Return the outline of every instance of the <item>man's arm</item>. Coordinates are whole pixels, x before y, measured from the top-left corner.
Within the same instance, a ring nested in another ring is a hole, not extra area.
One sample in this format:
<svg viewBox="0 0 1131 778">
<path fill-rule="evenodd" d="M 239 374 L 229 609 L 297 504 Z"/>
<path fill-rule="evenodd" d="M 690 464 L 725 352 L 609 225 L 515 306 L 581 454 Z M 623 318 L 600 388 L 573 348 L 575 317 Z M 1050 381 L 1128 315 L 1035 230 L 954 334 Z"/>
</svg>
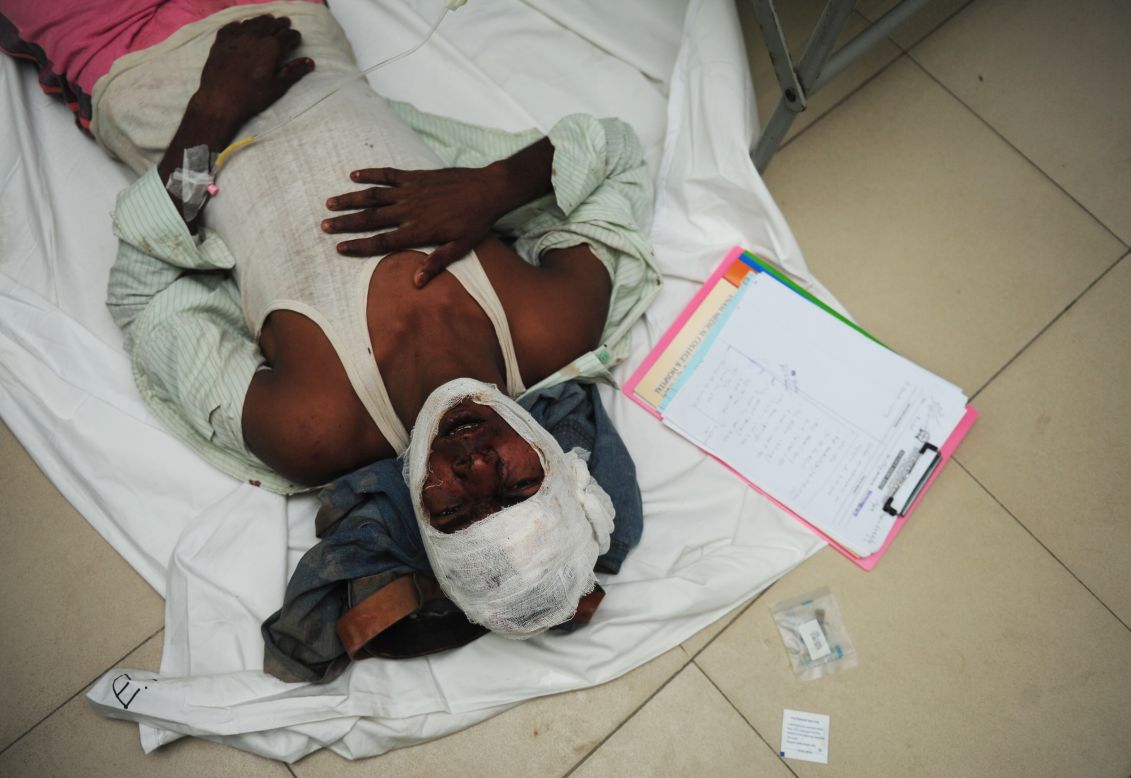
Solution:
<svg viewBox="0 0 1131 778">
<path fill-rule="evenodd" d="M 203 68 L 199 88 L 190 99 L 181 122 L 157 168 L 160 180 L 166 183 L 182 164 L 187 150 L 204 145 L 207 154 L 217 155 L 229 145 L 242 125 L 277 101 L 290 87 L 313 69 L 314 62 L 306 57 L 285 61 L 286 56 L 301 43 L 301 34 L 292 28 L 289 18 L 264 15 L 228 24 L 220 29 Z M 184 218 L 191 232 L 196 233 L 198 214 Z M 171 191 L 170 196 L 181 212 L 186 213 L 178 195 Z"/>
<path fill-rule="evenodd" d="M 243 320 L 238 290 L 229 273 L 235 262 L 220 238 L 200 225 L 198 217 L 186 220 L 178 198 L 166 190 L 164 184 L 183 158 L 184 150 L 202 144 L 219 151 L 234 137 L 248 111 L 277 96 L 310 69 L 309 60 L 295 60 L 280 67 L 272 65 L 297 43 L 298 35 L 285 20 L 259 17 L 221 28 L 204 69 L 201 82 L 161 163 L 120 194 L 112 217 L 120 249 L 109 279 L 107 305 L 123 333 L 138 387 L 148 406 L 179 438 L 213 464 L 234 477 L 255 479 L 271 490 L 286 493 L 299 489 L 266 468 L 247 448 L 241 430 L 242 407 L 249 383 L 264 361 Z M 241 79 L 259 79 L 254 100 Z"/>
<path fill-rule="evenodd" d="M 198 242 L 191 237 L 199 231 L 200 211 L 187 219 L 181 198 L 164 186 L 184 159 L 186 150 L 203 144 L 212 154 L 225 148 L 245 121 L 274 102 L 314 66 L 308 58 L 281 63 L 287 53 L 301 42 L 301 35 L 290 27 L 289 19 L 262 16 L 226 25 L 219 30 L 203 69 L 199 88 L 190 99 L 180 123 L 160 163 L 119 195 L 114 214 L 114 231 L 120 242 L 119 258 L 111 272 L 107 301 L 116 322 L 127 334 L 151 300 L 182 277 L 185 271 L 229 271 L 235 263 L 218 236 L 208 235 Z"/>
<path fill-rule="evenodd" d="M 356 232 L 392 228 L 396 230 L 337 244 L 339 252 L 349 256 L 365 257 L 435 243 L 442 244 L 429 257 L 414 276 L 414 283 L 420 289 L 449 264 L 470 252 L 490 231 L 493 225 L 507 213 L 552 192 L 552 165 L 554 149 L 548 138 L 543 138 L 509 157 L 478 168 L 453 167 L 435 170 L 406 171 L 390 168 L 363 169 L 351 173 L 351 179 L 358 183 L 375 184 L 373 188 L 330 198 L 326 206 L 333 211 L 362 209 L 347 215 L 325 219 L 322 223 L 323 230 L 330 233 Z"/>
<path fill-rule="evenodd" d="M 351 177 L 357 182 L 379 184 L 374 188 L 330 198 L 331 210 L 363 209 L 355 213 L 324 220 L 322 228 L 328 232 L 356 232 L 393 228 L 387 232 L 338 244 L 342 254 L 364 256 L 431 244 L 441 244 L 421 270 L 418 287 L 478 243 L 492 227 L 520 240 L 519 250 L 533 247 L 532 237 L 543 243 L 527 256 L 539 260 L 549 251 L 584 244 L 590 246 L 613 276 L 619 255 L 627 252 L 651 267 L 651 250 L 643 233 L 651 206 L 651 182 L 633 131 L 622 122 L 577 115 L 563 118 L 544 139 L 535 131 L 512 133 L 463 123 L 418 111 L 406 103 L 391 103 L 397 112 L 453 169 L 434 171 L 403 171 L 386 168 L 357 171 Z M 571 228 L 586 222 L 612 230 L 586 229 L 579 233 Z"/>
</svg>

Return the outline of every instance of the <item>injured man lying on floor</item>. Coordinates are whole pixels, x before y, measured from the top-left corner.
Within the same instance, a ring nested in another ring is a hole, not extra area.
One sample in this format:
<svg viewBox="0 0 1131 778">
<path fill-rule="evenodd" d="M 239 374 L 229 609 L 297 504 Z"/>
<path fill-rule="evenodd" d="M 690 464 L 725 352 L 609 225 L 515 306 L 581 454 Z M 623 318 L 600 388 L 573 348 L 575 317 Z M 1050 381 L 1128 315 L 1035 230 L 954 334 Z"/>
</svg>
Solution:
<svg viewBox="0 0 1131 778">
<path fill-rule="evenodd" d="M 650 184 L 635 135 L 623 122 L 577 115 L 562 120 L 544 137 L 462 124 L 384 100 L 359 75 L 349 44 L 327 7 L 314 3 L 205 3 L 213 13 L 167 14 L 177 3 L 161 4 L 166 32 L 135 29 L 117 57 L 62 56 L 45 48 L 76 44 L 59 29 L 82 15 L 43 20 L 60 9 L 16 1 L 3 21 L 4 47 L 41 61 L 85 63 L 92 88 L 89 130 L 101 146 L 141 176 L 119 196 L 112 221 L 121 246 L 109 279 L 108 305 L 125 338 L 138 388 L 155 415 L 193 450 L 228 474 L 284 495 L 322 486 L 317 545 L 304 556 L 288 586 L 283 607 L 263 624 L 266 670 L 286 680 L 328 681 L 355 656 L 412 656 L 465 643 L 489 630 L 517 639 L 584 623 L 601 595 L 593 570 L 615 573 L 642 531 L 642 507 L 633 464 L 593 385 L 626 352 L 628 331 L 660 286 L 642 224 L 650 207 Z M 57 35 L 38 49 L 26 37 L 47 28 Z M 125 18 L 124 4 L 107 2 L 103 19 Z M 352 181 L 372 187 L 342 193 Z"/>
</svg>

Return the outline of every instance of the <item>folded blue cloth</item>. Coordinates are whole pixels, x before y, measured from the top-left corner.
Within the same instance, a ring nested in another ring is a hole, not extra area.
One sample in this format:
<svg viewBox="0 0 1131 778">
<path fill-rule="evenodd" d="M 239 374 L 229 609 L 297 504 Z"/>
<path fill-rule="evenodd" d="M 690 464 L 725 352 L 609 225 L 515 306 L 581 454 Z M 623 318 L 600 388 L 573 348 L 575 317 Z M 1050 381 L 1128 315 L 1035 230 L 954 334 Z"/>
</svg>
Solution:
<svg viewBox="0 0 1131 778">
<path fill-rule="evenodd" d="M 422 542 L 399 458 L 379 461 L 333 482 L 320 493 L 321 506 L 315 523 L 320 541 L 303 556 L 287 586 L 283 607 L 263 623 L 265 671 L 286 681 L 328 682 L 342 673 L 350 661 L 335 631 L 335 623 L 349 609 L 348 588 L 352 580 L 377 575 L 390 581 L 413 572 L 432 573 Z M 565 451 L 578 447 L 589 451 L 588 469 L 613 501 L 616 514 L 609 550 L 596 561 L 596 571 L 616 574 L 630 549 L 639 542 L 643 529 L 643 508 L 634 463 L 603 406 L 596 385 L 571 381 L 529 395 L 518 401 L 551 433 Z"/>
</svg>

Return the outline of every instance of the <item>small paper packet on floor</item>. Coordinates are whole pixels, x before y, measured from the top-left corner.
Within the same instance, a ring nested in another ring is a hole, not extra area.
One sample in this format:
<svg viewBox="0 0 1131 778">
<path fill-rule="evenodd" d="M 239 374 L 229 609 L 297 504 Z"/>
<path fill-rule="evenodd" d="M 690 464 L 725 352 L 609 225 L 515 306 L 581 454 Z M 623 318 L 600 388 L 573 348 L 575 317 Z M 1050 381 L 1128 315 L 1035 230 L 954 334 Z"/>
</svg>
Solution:
<svg viewBox="0 0 1131 778">
<path fill-rule="evenodd" d="M 850 640 L 834 596 L 827 587 L 775 605 L 771 610 L 798 680 L 813 680 L 838 671 L 856 666 L 858 662 L 857 653 Z"/>
<path fill-rule="evenodd" d="M 828 764 L 829 726 L 830 719 L 828 715 L 785 709 L 784 712 L 779 754 L 782 758 L 802 760 L 824 764 Z"/>
</svg>

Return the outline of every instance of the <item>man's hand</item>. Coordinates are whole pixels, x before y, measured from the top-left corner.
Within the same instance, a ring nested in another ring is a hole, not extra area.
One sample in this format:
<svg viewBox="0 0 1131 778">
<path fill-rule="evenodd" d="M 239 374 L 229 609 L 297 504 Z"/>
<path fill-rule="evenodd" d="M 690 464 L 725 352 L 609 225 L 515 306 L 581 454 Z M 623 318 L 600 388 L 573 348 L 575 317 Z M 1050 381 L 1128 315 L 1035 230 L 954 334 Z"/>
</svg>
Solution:
<svg viewBox="0 0 1131 778">
<path fill-rule="evenodd" d="M 200 86 L 194 98 L 197 105 L 223 123 L 234 123 L 232 131 L 271 105 L 286 93 L 292 85 L 314 69 L 314 62 L 307 57 L 286 61 L 286 57 L 301 43 L 301 34 L 292 28 L 289 18 L 264 15 L 227 24 L 219 30 L 202 71 Z"/>
<path fill-rule="evenodd" d="M 331 211 L 354 210 L 358 212 L 323 220 L 322 229 L 327 233 L 387 231 L 370 237 L 338 243 L 337 250 L 344 255 L 363 257 L 432 245 L 440 245 L 414 274 L 414 285 L 420 289 L 450 264 L 467 254 L 487 236 L 493 224 L 507 213 L 552 191 L 552 167 L 554 148 L 548 139 L 544 138 L 507 158 L 481 168 L 455 168 L 421 171 L 406 171 L 389 168 L 376 168 L 354 171 L 351 176 L 352 181 L 378 185 L 373 188 L 329 198 L 326 205 Z"/>
<path fill-rule="evenodd" d="M 189 100 L 180 124 L 157 167 L 161 182 L 168 182 L 172 173 L 182 164 L 185 150 L 204 144 L 211 153 L 218 153 L 232 142 L 235 134 L 246 121 L 270 105 L 314 67 L 314 62 L 308 59 L 283 60 L 301 41 L 301 34 L 290 27 L 290 19 L 261 16 L 242 21 L 230 23 L 219 30 L 203 69 L 199 88 Z M 189 230 L 195 233 L 200 212 L 185 221 Z M 169 193 L 182 215 L 186 213 L 178 196 Z"/>
<path fill-rule="evenodd" d="M 450 264 L 469 253 L 489 232 L 493 223 L 507 211 L 502 196 L 503 183 L 500 169 L 489 166 L 480 169 L 462 168 L 416 171 L 407 171 L 390 168 L 376 168 L 353 171 L 352 181 L 378 185 L 371 188 L 330 198 L 326 204 L 331 211 L 358 210 L 354 213 L 323 220 L 321 227 L 327 233 L 367 232 L 386 229 L 383 233 L 339 243 L 337 249 L 341 254 L 359 257 L 371 256 L 430 245 L 439 246 L 414 274 L 414 285 L 420 289 Z"/>
</svg>

